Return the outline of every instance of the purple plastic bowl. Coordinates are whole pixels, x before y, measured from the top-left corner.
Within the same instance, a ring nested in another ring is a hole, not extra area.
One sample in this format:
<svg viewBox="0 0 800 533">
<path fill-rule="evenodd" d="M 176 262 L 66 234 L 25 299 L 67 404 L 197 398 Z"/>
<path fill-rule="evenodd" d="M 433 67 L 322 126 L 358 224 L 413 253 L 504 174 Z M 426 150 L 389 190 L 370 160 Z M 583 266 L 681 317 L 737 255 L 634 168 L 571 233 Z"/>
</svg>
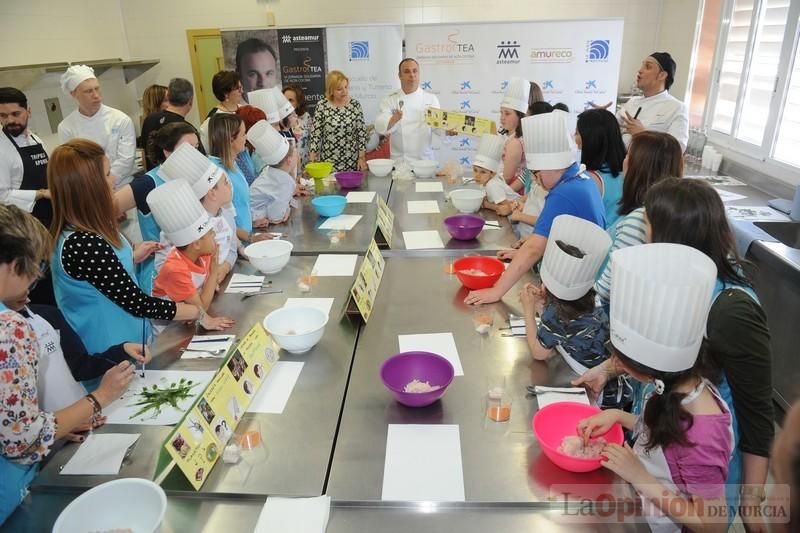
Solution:
<svg viewBox="0 0 800 533">
<path fill-rule="evenodd" d="M 364 173 L 360 171 L 346 171 L 344 172 L 338 172 L 334 174 L 335 178 L 339 184 L 343 188 L 352 188 L 359 187 L 363 179 Z"/>
<path fill-rule="evenodd" d="M 397 354 L 386 360 L 381 366 L 380 375 L 384 384 L 401 404 L 411 407 L 421 407 L 429 405 L 441 398 L 454 377 L 454 369 L 451 363 L 443 357 L 433 353 L 421 351 L 412 351 Z M 423 393 L 404 393 L 404 387 L 415 379 L 441 387 L 437 390 Z"/>
<path fill-rule="evenodd" d="M 444 221 L 447 230 L 454 239 L 461 240 L 470 240 L 475 239 L 482 229 L 485 223 L 484 219 L 478 216 L 465 214 L 448 216 Z"/>
</svg>

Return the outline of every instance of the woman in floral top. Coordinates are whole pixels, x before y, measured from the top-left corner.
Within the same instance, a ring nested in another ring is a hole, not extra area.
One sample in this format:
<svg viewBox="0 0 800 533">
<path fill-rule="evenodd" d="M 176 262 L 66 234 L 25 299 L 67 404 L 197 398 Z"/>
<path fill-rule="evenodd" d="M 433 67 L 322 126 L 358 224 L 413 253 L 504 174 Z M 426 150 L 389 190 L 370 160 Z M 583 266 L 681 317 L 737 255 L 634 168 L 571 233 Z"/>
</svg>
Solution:
<svg viewBox="0 0 800 533">
<path fill-rule="evenodd" d="M 103 408 L 121 396 L 132 380 L 134 367 L 127 360 L 115 366 L 105 374 L 98 389 L 92 394 L 65 408 L 55 412 L 46 412 L 39 409 L 37 382 L 39 359 L 39 349 L 35 334 L 25 319 L 0 303 L 0 416 L 0 518 L 0 526 L 20 503 L 37 472 L 38 463 L 47 455 L 55 441 L 89 429 L 102 423 L 101 413 Z M 24 299 L 45 268 L 42 261 L 50 253 L 50 239 L 44 227 L 29 214 L 14 206 L 0 205 L 0 301 Z"/>
<path fill-rule="evenodd" d="M 348 95 L 349 80 L 342 72 L 335 70 L 329 73 L 326 79 L 326 100 L 321 101 L 316 107 L 309 149 L 309 157 L 311 161 L 329 161 L 333 163 L 335 171 L 366 170 L 366 142 L 364 118 L 362 108 L 359 102 Z"/>
</svg>

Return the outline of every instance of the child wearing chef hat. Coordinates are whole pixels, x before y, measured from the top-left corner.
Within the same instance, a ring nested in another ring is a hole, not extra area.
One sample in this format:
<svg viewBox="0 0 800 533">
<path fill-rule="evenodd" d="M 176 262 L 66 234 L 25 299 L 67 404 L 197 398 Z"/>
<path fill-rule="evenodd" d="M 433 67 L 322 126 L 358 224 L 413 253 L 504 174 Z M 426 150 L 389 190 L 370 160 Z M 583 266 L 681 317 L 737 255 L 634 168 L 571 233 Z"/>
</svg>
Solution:
<svg viewBox="0 0 800 533">
<path fill-rule="evenodd" d="M 522 133 L 521 121 L 526 115 L 528 105 L 530 89 L 530 81 L 515 77 L 508 80 L 503 98 L 500 104 L 500 122 L 502 130 L 506 137 L 502 159 L 501 173 L 505 182 L 517 192 L 523 190 L 522 176 L 526 167 Z"/>
<path fill-rule="evenodd" d="M 482 207 L 495 211 L 499 216 L 506 216 L 511 213 L 513 203 L 521 197 L 509 187 L 499 174 L 502 167 L 502 158 L 505 142 L 504 137 L 498 135 L 484 134 L 481 139 L 478 152 L 473 161 L 473 179 L 485 189 L 486 194 Z"/>
<path fill-rule="evenodd" d="M 715 264 L 708 256 L 693 248 L 679 244 L 657 243 L 617 250 L 611 255 L 613 287 L 610 310 L 611 345 L 616 366 L 641 383 L 653 383 L 655 391 L 646 401 L 643 413 L 639 416 L 612 409 L 579 422 L 577 430 L 586 439 L 605 434 L 615 422 L 635 433 L 634 447 L 607 444 L 601 464 L 632 484 L 642 498 L 647 521 L 654 531 L 680 531 L 682 526 L 692 529 L 711 526 L 727 529 L 725 487 L 733 444 L 733 435 L 730 411 L 713 384 L 701 374 L 703 359 L 700 352 L 717 271 Z"/>
<path fill-rule="evenodd" d="M 168 240 L 175 245 L 157 274 L 153 288 L 153 295 L 160 298 L 195 305 L 206 311 L 210 305 L 218 285 L 217 278 L 219 267 L 217 246 L 211 218 L 197 199 L 191 187 L 186 181 L 178 179 L 163 184 L 147 194 L 147 202 L 153 215 Z M 212 329 L 223 329 L 233 326 L 233 320 L 226 317 L 211 317 Z M 157 334 L 163 329 L 164 324 L 154 324 L 154 330 Z"/>
<path fill-rule="evenodd" d="M 608 357 L 606 346 L 609 335 L 608 317 L 603 307 L 595 307 L 594 279 L 611 246 L 610 236 L 595 224 L 570 215 L 559 215 L 554 220 L 543 258 L 541 270 L 542 285 L 538 288 L 529 283 L 522 289 L 520 297 L 523 304 L 528 344 L 533 358 L 543 360 L 559 354 L 574 371 L 581 375 L 589 369 L 602 364 Z M 607 383 L 598 399 L 598 405 L 603 408 L 624 408 L 631 403 L 632 389 L 623 376 Z M 535 318 L 537 312 L 542 319 L 538 326 Z"/>
<path fill-rule="evenodd" d="M 250 204 L 253 221 L 264 220 L 268 223 L 276 224 L 284 222 L 289 218 L 292 199 L 296 189 L 296 182 L 291 173 L 297 164 L 297 153 L 295 148 L 291 146 L 287 139 L 273 128 L 265 121 L 258 121 L 247 134 L 248 140 L 254 147 L 258 155 L 266 165 L 259 175 L 250 187 Z"/>
</svg>

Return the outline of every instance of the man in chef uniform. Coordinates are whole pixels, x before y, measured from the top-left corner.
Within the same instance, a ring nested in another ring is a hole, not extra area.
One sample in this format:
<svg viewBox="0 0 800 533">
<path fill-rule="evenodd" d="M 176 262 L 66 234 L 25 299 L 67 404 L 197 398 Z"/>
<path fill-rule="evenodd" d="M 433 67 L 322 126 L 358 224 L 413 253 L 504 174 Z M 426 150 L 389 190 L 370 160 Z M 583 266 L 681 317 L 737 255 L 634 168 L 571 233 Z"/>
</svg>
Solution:
<svg viewBox="0 0 800 533">
<path fill-rule="evenodd" d="M 419 65 L 414 58 L 404 58 L 399 65 L 399 77 L 402 89 L 395 91 L 382 99 L 379 108 L 379 114 L 375 121 L 375 130 L 380 135 L 390 135 L 391 156 L 396 159 L 404 157 L 411 159 L 433 159 L 432 144 L 432 128 L 425 122 L 425 112 L 428 107 L 440 108 L 439 100 L 436 95 L 422 90 L 419 85 L 420 76 Z M 458 135 L 454 130 L 447 130 L 447 136 Z"/>
<path fill-rule="evenodd" d="M 689 133 L 687 106 L 668 92 L 673 83 L 677 65 L 668 52 L 655 52 L 643 60 L 636 76 L 636 86 L 643 91 L 643 96 L 633 97 L 621 107 L 617 114 L 617 118 L 622 130 L 625 146 L 629 145 L 632 135 L 642 131 L 650 130 L 668 133 L 677 139 L 683 149 L 686 149 Z"/>
<path fill-rule="evenodd" d="M 85 65 L 72 65 L 61 77 L 61 89 L 76 100 L 78 108 L 67 116 L 58 126 L 59 137 L 62 143 L 74 138 L 83 138 L 91 140 L 103 147 L 111 166 L 110 173 L 116 178 L 115 191 L 130 182 L 135 169 L 136 136 L 133 121 L 125 113 L 103 104 L 103 99 L 99 83 L 92 68 Z"/>
</svg>

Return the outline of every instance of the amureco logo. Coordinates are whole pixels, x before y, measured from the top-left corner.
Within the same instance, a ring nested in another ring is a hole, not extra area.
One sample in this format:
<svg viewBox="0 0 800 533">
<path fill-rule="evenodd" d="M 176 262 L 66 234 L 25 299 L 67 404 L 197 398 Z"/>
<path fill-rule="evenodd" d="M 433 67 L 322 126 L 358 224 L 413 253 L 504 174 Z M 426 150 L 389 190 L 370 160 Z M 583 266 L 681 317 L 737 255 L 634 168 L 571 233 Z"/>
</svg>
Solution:
<svg viewBox="0 0 800 533">
<path fill-rule="evenodd" d="M 520 62 L 518 49 L 519 50 L 520 46 L 516 40 L 502 41 L 497 45 L 498 55 L 497 64 L 517 64 Z"/>
<path fill-rule="evenodd" d="M 573 60 L 573 52 L 572 48 L 532 48 L 530 54 L 530 63 L 571 63 Z"/>
<path fill-rule="evenodd" d="M 350 41 L 349 44 L 349 61 L 362 61 L 369 60 L 369 41 Z"/>
<path fill-rule="evenodd" d="M 586 62 L 607 62 L 609 57 L 610 47 L 610 40 L 588 40 L 586 46 Z"/>
</svg>

